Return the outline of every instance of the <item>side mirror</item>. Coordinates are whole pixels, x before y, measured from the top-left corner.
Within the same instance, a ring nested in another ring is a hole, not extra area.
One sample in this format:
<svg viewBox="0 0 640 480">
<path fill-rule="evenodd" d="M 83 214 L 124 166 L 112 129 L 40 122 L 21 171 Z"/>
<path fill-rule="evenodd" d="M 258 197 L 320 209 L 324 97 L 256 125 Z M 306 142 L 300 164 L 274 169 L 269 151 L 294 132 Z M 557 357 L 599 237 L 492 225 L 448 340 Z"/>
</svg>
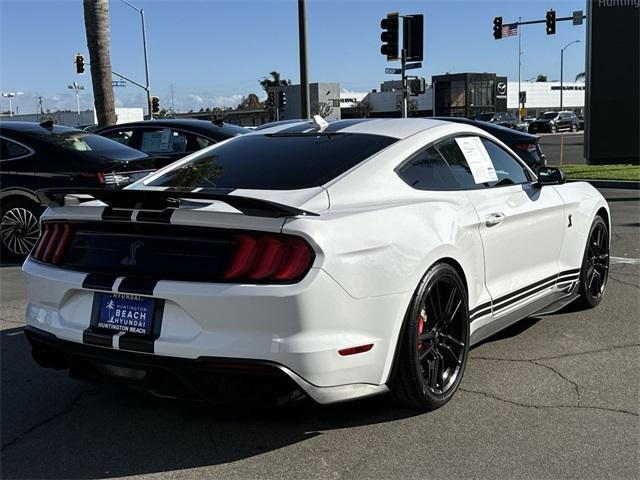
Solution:
<svg viewBox="0 0 640 480">
<path fill-rule="evenodd" d="M 553 167 L 541 166 L 537 172 L 538 178 L 537 186 L 541 187 L 545 185 L 560 185 L 566 183 L 566 175 L 561 169 Z"/>
</svg>

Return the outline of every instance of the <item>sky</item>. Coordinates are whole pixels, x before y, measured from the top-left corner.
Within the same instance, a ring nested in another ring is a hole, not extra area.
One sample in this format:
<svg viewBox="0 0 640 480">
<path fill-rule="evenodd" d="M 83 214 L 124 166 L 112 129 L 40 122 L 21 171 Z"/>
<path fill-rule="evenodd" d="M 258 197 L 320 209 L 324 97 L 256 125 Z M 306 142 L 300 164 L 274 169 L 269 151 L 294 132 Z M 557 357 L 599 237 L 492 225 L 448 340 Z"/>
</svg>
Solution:
<svg viewBox="0 0 640 480">
<path fill-rule="evenodd" d="M 547 10 L 554 7 L 558 17 L 570 16 L 574 10 L 586 10 L 586 0 L 515 0 L 495 1 L 475 0 L 421 1 L 343 0 L 307 0 L 307 32 L 309 81 L 340 82 L 342 90 L 362 92 L 377 88 L 382 81 L 396 79 L 396 75 L 385 75 L 384 68 L 399 66 L 380 55 L 380 20 L 389 12 L 425 15 L 423 68 L 412 72 L 430 80 L 432 75 L 460 72 L 494 72 L 516 81 L 518 77 L 518 37 L 494 41 L 492 32 L 493 16 L 502 16 L 504 22 L 544 19 Z M 255 93 L 263 97 L 258 81 L 274 69 L 295 83 L 299 82 L 297 0 L 130 0 L 145 12 L 152 94 L 160 96 L 161 108 L 171 108 L 171 86 L 173 86 L 175 111 L 221 106 L 235 106 L 245 94 Z M 0 92 L 24 92 L 13 98 L 13 112 L 30 113 L 36 112 L 36 97 L 42 96 L 44 109 L 76 109 L 75 93 L 66 87 L 76 80 L 87 89 L 80 95 L 81 109 L 93 108 L 90 73 L 80 76 L 75 74 L 74 55 L 80 51 L 89 63 L 81 0 L 0 0 Z M 572 80 L 585 66 L 585 25 L 574 26 L 569 22 L 558 22 L 556 35 L 546 36 L 544 24 L 522 26 L 522 81 L 543 73 L 551 80 L 560 78 L 560 48 L 574 40 L 582 41 L 565 50 L 564 70 L 565 80 Z M 112 70 L 144 84 L 144 69 L 140 15 L 120 0 L 110 0 Z M 114 89 L 117 106 L 145 106 L 144 90 L 128 84 Z M 0 97 L 0 110 L 8 110 L 8 99 Z"/>
</svg>

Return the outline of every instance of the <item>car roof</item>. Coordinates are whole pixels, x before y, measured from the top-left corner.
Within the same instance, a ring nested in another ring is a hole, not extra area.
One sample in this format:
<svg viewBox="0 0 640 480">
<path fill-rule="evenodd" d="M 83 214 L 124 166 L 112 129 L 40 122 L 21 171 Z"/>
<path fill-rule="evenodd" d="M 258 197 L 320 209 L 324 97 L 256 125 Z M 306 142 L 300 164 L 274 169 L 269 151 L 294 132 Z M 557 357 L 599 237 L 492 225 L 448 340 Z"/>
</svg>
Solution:
<svg viewBox="0 0 640 480">
<path fill-rule="evenodd" d="M 39 123 L 35 122 L 13 121 L 0 121 L 0 130 L 6 130 L 16 132 L 30 132 L 42 134 L 58 134 L 77 131 L 78 132 L 84 132 L 76 128 L 53 124 L 51 128 L 46 128 Z"/>
<path fill-rule="evenodd" d="M 121 123 L 107 127 L 103 129 L 118 127 L 139 126 L 170 126 L 190 128 L 197 128 L 204 129 L 215 128 L 219 129 L 225 126 L 237 126 L 224 122 L 216 122 L 207 120 L 195 119 L 155 119 L 151 120 L 146 120 L 133 122 Z"/>
<path fill-rule="evenodd" d="M 433 117 L 439 120 L 455 123 L 461 123 L 475 126 L 490 133 L 495 136 L 502 139 L 506 137 L 512 137 L 523 138 L 527 137 L 536 138 L 536 136 L 531 134 L 492 123 L 467 119 L 463 117 Z"/>
<path fill-rule="evenodd" d="M 312 120 L 295 122 L 277 125 L 247 134 L 250 135 L 287 134 L 322 132 L 327 133 L 346 133 L 380 135 L 399 139 L 403 139 L 420 132 L 446 124 L 443 121 L 423 118 L 375 118 L 373 119 L 347 119 L 330 122 L 326 128 L 320 129 Z"/>
</svg>

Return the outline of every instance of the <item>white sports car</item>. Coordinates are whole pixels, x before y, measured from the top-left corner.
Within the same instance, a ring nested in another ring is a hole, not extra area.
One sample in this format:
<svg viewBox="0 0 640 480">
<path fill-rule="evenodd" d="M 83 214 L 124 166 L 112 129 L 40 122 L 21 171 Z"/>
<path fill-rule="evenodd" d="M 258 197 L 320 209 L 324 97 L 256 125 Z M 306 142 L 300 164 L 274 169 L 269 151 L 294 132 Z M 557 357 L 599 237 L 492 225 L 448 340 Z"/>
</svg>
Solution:
<svg viewBox="0 0 640 480">
<path fill-rule="evenodd" d="M 189 156 L 118 192 L 88 189 L 46 190 L 38 194 L 50 205 L 42 218 L 43 234 L 23 268 L 28 282 L 27 334 L 36 361 L 45 367 L 68 368 L 73 377 L 136 385 L 160 395 L 213 399 L 242 397 L 280 401 L 307 396 L 322 405 L 391 391 L 403 405 L 432 410 L 448 402 L 461 381 L 470 347 L 520 319 L 557 310 L 575 300 L 590 308 L 600 303 L 607 282 L 610 227 L 608 206 L 602 195 L 587 183 L 565 183 L 561 170 L 543 167 L 538 177 L 503 143 L 474 126 L 426 119 L 343 120 L 328 124 L 318 117 L 312 121 L 283 124 L 222 142 Z"/>
</svg>

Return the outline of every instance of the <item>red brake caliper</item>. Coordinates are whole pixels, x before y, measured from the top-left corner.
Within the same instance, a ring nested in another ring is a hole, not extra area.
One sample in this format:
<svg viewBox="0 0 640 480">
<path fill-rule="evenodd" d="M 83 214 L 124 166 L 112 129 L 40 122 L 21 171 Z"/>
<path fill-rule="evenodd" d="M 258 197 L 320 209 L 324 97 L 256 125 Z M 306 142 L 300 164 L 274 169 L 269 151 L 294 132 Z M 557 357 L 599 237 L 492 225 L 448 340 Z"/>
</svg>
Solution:
<svg viewBox="0 0 640 480">
<path fill-rule="evenodd" d="M 422 335 L 424 328 L 426 320 L 426 314 L 425 309 L 422 309 L 419 316 L 417 321 L 418 337 Z M 421 341 L 418 345 L 418 350 L 420 350 L 423 346 L 422 342 Z"/>
</svg>

